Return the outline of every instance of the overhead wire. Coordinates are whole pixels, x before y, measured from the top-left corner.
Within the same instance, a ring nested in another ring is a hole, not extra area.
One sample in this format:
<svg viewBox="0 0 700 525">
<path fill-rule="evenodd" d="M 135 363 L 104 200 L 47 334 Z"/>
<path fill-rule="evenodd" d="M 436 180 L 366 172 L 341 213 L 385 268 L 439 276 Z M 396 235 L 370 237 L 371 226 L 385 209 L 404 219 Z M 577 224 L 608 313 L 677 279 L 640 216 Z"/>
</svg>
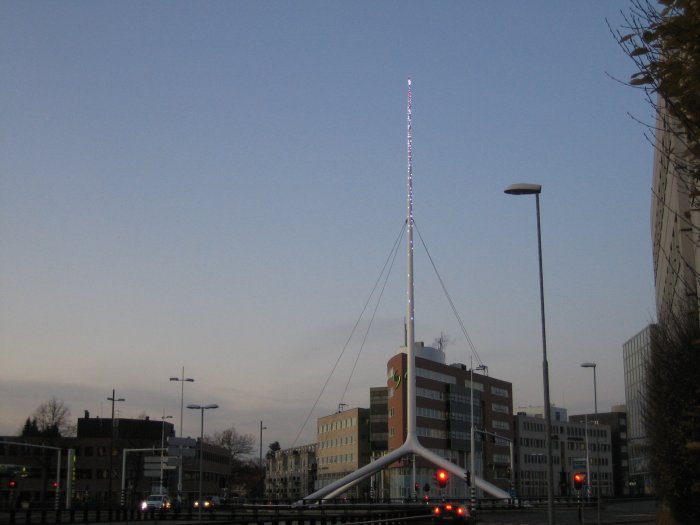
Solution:
<svg viewBox="0 0 700 525">
<path fill-rule="evenodd" d="M 374 310 L 368 324 L 361 344 L 357 354 L 351 371 L 341 397 L 339 405 L 343 402 L 353 376 L 360 356 L 363 350 L 374 320 L 386 287 L 390 273 L 399 252 L 398 248 L 402 235 L 400 235 L 397 240 L 394 246 L 394 254 L 392 258 L 391 264 L 386 273 L 382 287 L 377 299 Z"/>
<path fill-rule="evenodd" d="M 352 339 L 369 305 L 376 292 L 383 278 L 383 283 L 379 292 L 376 303 L 359 349 L 354 361 L 353 366 L 340 399 L 338 406 L 342 406 L 361 354 L 363 350 L 382 298 L 387 285 L 389 275 L 397 256 L 401 240 L 406 230 L 407 221 L 404 220 L 400 232 L 397 236 L 367 299 L 342 349 L 322 387 L 293 442 L 292 447 L 296 445 L 303 431 L 316 408 Z M 434 272 L 471 351 L 479 366 L 485 366 L 462 320 L 426 244 L 414 220 L 414 226 L 422 245 L 425 250 Z"/>
<path fill-rule="evenodd" d="M 298 440 L 317 406 L 327 387 L 347 348 L 373 297 L 390 261 L 395 259 L 397 250 L 405 231 L 406 220 L 404 220 L 400 231 L 389 253 L 369 295 L 342 349 L 311 408 L 300 428 L 293 442 L 292 447 L 296 446 Z"/>
<path fill-rule="evenodd" d="M 462 320 L 446 287 L 442 278 L 435 264 L 428 248 L 417 226 L 414 221 L 415 229 L 436 275 L 444 293 L 456 318 L 464 336 L 470 348 L 472 353 L 476 359 L 479 366 L 484 366 L 484 365 L 474 344 L 466 329 Z"/>
</svg>

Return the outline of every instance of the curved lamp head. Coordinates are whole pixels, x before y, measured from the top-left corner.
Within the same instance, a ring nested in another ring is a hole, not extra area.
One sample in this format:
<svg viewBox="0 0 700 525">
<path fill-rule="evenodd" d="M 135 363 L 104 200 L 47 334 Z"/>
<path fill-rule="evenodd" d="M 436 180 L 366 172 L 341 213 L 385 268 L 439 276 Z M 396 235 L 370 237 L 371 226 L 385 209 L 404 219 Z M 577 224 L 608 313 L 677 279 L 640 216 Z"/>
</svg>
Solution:
<svg viewBox="0 0 700 525">
<path fill-rule="evenodd" d="M 579 366 L 586 368 L 596 368 L 596 363 L 588 362 L 584 362 L 586 363 L 583 363 Z"/>
<path fill-rule="evenodd" d="M 536 184 L 522 183 L 518 183 L 508 186 L 504 191 L 504 193 L 512 195 L 522 195 L 541 194 L 541 185 Z"/>
<path fill-rule="evenodd" d="M 210 409 L 215 409 L 219 407 L 218 404 L 208 404 L 204 405 L 192 404 L 188 404 L 187 407 L 189 409 L 203 410 Z"/>
</svg>

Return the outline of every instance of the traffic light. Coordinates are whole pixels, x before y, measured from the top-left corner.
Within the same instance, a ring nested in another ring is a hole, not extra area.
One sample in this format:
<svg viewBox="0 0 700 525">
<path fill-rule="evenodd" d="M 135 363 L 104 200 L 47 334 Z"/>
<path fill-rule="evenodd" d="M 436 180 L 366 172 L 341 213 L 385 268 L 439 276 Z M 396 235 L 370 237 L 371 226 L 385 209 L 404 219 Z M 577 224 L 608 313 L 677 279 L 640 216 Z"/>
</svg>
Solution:
<svg viewBox="0 0 700 525">
<path fill-rule="evenodd" d="M 465 479 L 467 486 L 471 486 L 471 475 L 470 471 L 466 471 L 465 474 Z"/>
<path fill-rule="evenodd" d="M 449 476 L 446 470 L 442 469 L 439 469 L 436 475 L 438 487 L 442 488 L 446 487 L 449 477 Z"/>
<path fill-rule="evenodd" d="M 574 488 L 577 490 L 581 490 L 585 481 L 585 474 L 580 472 L 576 472 L 573 477 L 574 483 Z"/>
<path fill-rule="evenodd" d="M 53 489 L 57 489 L 58 487 L 58 483 L 57 481 L 53 481 L 52 486 Z"/>
<path fill-rule="evenodd" d="M 8 482 L 8 488 L 11 489 L 15 489 L 17 485 L 17 483 L 15 479 L 10 479 Z"/>
<path fill-rule="evenodd" d="M 509 465 L 506 469 L 505 474 L 506 472 L 506 477 L 510 479 L 511 477 L 511 468 Z"/>
</svg>

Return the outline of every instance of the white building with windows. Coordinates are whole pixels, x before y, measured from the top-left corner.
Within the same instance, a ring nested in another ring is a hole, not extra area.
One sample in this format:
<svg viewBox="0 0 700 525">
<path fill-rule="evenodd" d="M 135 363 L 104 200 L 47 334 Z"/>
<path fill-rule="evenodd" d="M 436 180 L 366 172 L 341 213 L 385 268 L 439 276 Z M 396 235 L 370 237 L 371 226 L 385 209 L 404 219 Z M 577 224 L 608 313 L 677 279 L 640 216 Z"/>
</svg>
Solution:
<svg viewBox="0 0 700 525">
<path fill-rule="evenodd" d="M 315 490 L 319 490 L 331 483 L 338 480 L 370 462 L 370 408 L 353 408 L 340 411 L 328 416 L 317 419 L 317 476 Z M 357 485 L 349 490 L 345 497 L 355 499 L 369 499 L 369 479 Z"/>
<path fill-rule="evenodd" d="M 552 459 L 554 475 L 554 496 L 565 496 L 576 495 L 573 485 L 573 472 L 586 472 L 590 487 L 591 498 L 595 496 L 597 487 L 601 486 L 601 496 L 611 496 L 614 492 L 611 430 L 609 426 L 587 422 L 570 422 L 565 416 L 566 410 L 559 409 L 560 419 L 552 419 Z M 519 412 L 514 419 L 516 437 L 515 486 L 518 497 L 547 498 L 547 476 L 545 420 L 541 413 L 537 415 Z"/>
<path fill-rule="evenodd" d="M 316 444 L 311 444 L 277 451 L 268 454 L 266 461 L 265 490 L 266 498 L 277 501 L 296 501 L 313 492 L 316 475 Z"/>
</svg>

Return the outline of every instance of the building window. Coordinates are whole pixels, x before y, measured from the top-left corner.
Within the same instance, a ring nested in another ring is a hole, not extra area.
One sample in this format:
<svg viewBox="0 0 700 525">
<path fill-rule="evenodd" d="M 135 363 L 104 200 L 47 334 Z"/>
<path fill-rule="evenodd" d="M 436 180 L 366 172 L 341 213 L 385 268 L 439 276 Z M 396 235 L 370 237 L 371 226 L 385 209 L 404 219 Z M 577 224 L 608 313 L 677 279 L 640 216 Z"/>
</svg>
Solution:
<svg viewBox="0 0 700 525">
<path fill-rule="evenodd" d="M 506 430 L 510 430 L 510 425 L 508 421 L 493 420 L 492 423 L 493 428 L 496 429 Z"/>
<path fill-rule="evenodd" d="M 506 454 L 494 454 L 493 457 L 493 461 L 494 463 L 505 464 L 509 464 L 510 462 L 510 456 Z"/>
<path fill-rule="evenodd" d="M 509 396 L 508 390 L 503 388 L 492 386 L 491 389 L 491 393 L 494 395 L 502 397 L 508 398 Z"/>
<path fill-rule="evenodd" d="M 494 412 L 508 414 L 510 413 L 509 408 L 508 406 L 494 403 L 492 405 L 492 411 Z"/>
<path fill-rule="evenodd" d="M 438 372 L 418 367 L 416 367 L 416 376 L 438 381 L 443 383 L 454 384 L 457 382 L 456 377 Z"/>
</svg>

